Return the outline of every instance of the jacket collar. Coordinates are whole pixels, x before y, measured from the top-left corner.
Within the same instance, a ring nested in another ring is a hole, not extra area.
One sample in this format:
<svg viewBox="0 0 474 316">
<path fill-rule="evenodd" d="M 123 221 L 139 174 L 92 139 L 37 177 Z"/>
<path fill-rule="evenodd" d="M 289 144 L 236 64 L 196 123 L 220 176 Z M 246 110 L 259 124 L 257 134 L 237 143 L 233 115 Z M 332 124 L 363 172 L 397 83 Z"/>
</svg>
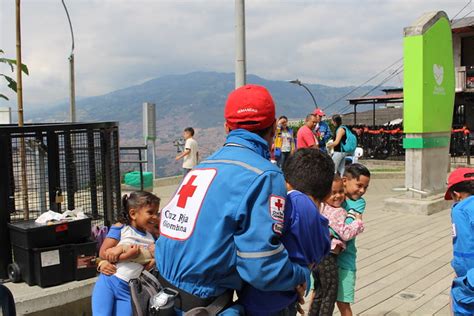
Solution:
<svg viewBox="0 0 474 316">
<path fill-rule="evenodd" d="M 465 205 L 473 201 L 474 199 L 474 195 L 472 195 L 458 202 L 453 205 L 453 208 L 461 208 Z"/>
<path fill-rule="evenodd" d="M 229 145 L 234 144 L 247 148 L 253 151 L 266 159 L 270 159 L 270 155 L 269 151 L 268 144 L 263 138 L 256 134 L 243 129 L 232 130 L 228 135 L 225 145 Z"/>
</svg>

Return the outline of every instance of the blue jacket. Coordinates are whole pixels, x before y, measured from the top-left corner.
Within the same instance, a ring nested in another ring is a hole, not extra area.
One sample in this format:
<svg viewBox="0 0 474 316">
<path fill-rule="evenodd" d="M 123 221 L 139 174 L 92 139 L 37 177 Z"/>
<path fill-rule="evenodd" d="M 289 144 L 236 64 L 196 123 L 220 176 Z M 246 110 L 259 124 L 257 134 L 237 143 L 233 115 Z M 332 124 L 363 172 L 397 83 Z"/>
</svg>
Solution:
<svg viewBox="0 0 474 316">
<path fill-rule="evenodd" d="M 474 315 L 474 268 L 469 270 L 465 276 L 455 278 L 453 282 L 451 291 L 452 301 L 452 308 L 455 315 Z"/>
<path fill-rule="evenodd" d="M 286 191 L 284 179 L 281 171 L 269 161 L 268 144 L 258 135 L 240 129 L 231 132 L 228 136 L 225 146 L 200 164 L 187 175 L 168 205 L 162 209 L 161 236 L 156 243 L 156 257 L 157 267 L 163 277 L 180 289 L 203 298 L 218 296 L 228 289 L 241 289 L 242 280 L 261 290 L 288 291 L 309 279 L 309 269 L 289 261 L 288 254 L 280 240 Z"/>
<path fill-rule="evenodd" d="M 315 263 L 319 263 L 330 251 L 330 243 L 328 221 L 325 217 L 321 215 L 317 207 L 311 199 L 306 195 L 298 191 L 289 192 L 287 201 L 285 207 L 284 230 L 282 241 L 289 254 L 290 259 L 295 262 L 305 266 Z M 278 312 L 296 302 L 297 298 L 295 291 L 281 292 L 266 292 L 260 291 L 247 284 L 239 295 L 239 300 L 245 308 L 248 314 L 254 316 L 270 315 Z M 307 284 L 308 288 L 311 284 Z"/>
<path fill-rule="evenodd" d="M 470 196 L 463 200 L 453 206 L 451 213 L 453 232 L 453 258 L 451 264 L 458 277 L 466 276 L 467 271 L 474 268 L 474 196 Z"/>
<path fill-rule="evenodd" d="M 321 137 L 319 140 L 319 148 L 324 151 L 326 151 L 326 144 L 332 136 L 332 134 L 331 130 L 329 126 L 326 122 L 322 121 L 319 124 L 319 132 L 321 136 Z"/>
</svg>

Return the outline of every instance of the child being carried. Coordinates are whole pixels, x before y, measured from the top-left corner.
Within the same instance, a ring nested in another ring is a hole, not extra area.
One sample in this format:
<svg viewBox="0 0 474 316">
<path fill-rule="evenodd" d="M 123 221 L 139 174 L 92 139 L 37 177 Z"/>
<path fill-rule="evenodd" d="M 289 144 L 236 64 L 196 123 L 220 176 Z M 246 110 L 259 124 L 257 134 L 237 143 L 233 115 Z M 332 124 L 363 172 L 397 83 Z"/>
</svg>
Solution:
<svg viewBox="0 0 474 316">
<path fill-rule="evenodd" d="M 345 200 L 345 192 L 342 178 L 336 173 L 332 184 L 331 193 L 325 200 L 321 207 L 321 214 L 328 219 L 331 238 L 331 253 L 323 259 L 313 272 L 313 277 L 315 282 L 312 301 L 309 315 L 332 315 L 337 297 L 338 289 L 338 272 L 337 255 L 345 249 L 347 241 L 352 239 L 364 230 L 364 225 L 362 221 L 362 215 L 356 212 L 346 210 L 341 206 Z M 346 224 L 346 220 L 349 216 L 355 220 L 349 224 Z"/>
</svg>

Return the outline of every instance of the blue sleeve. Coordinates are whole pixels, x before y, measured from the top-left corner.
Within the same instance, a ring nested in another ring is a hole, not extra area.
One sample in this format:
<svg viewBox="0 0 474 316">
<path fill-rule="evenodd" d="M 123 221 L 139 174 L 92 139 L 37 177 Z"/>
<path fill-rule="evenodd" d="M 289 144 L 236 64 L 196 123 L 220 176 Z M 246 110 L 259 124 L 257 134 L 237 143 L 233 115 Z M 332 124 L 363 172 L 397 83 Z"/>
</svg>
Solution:
<svg viewBox="0 0 474 316">
<path fill-rule="evenodd" d="M 268 291 L 292 291 L 298 285 L 309 281 L 309 270 L 289 260 L 288 253 L 281 242 L 280 237 L 283 227 L 283 219 L 286 190 L 283 175 L 279 172 L 270 171 L 258 176 L 251 184 L 236 213 L 236 218 L 239 228 L 233 239 L 237 249 L 236 264 L 238 273 L 243 280 L 259 290 Z"/>
<path fill-rule="evenodd" d="M 114 239 L 120 241 L 121 239 L 121 229 L 125 226 L 121 225 L 123 226 L 111 226 L 107 235 L 106 238 L 109 238 Z"/>
<path fill-rule="evenodd" d="M 309 197 L 301 193 L 290 194 L 288 204 L 292 209 L 291 214 L 289 231 L 285 233 L 283 240 L 284 246 L 289 250 L 291 260 L 303 264 L 308 265 L 314 263 L 318 263 L 329 253 L 331 244 L 328 224 L 328 220 L 321 215 L 315 204 L 311 201 Z"/>
<path fill-rule="evenodd" d="M 332 136 L 331 130 L 327 124 L 325 123 L 324 122 L 325 129 L 324 127 L 325 131 L 324 130 L 325 134 L 322 140 L 323 140 L 324 143 L 327 143 Z"/>
</svg>

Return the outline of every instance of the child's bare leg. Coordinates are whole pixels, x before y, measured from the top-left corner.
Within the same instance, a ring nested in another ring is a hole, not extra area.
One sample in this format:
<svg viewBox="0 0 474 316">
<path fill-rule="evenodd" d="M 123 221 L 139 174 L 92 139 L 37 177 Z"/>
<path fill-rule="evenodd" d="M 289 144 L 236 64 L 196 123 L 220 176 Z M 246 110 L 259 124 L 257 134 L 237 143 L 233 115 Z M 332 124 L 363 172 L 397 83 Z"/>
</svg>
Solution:
<svg viewBox="0 0 474 316">
<path fill-rule="evenodd" d="M 339 310 L 341 314 L 341 316 L 352 316 L 353 314 L 352 312 L 350 303 L 340 302 L 338 300 L 337 305 Z"/>
</svg>

